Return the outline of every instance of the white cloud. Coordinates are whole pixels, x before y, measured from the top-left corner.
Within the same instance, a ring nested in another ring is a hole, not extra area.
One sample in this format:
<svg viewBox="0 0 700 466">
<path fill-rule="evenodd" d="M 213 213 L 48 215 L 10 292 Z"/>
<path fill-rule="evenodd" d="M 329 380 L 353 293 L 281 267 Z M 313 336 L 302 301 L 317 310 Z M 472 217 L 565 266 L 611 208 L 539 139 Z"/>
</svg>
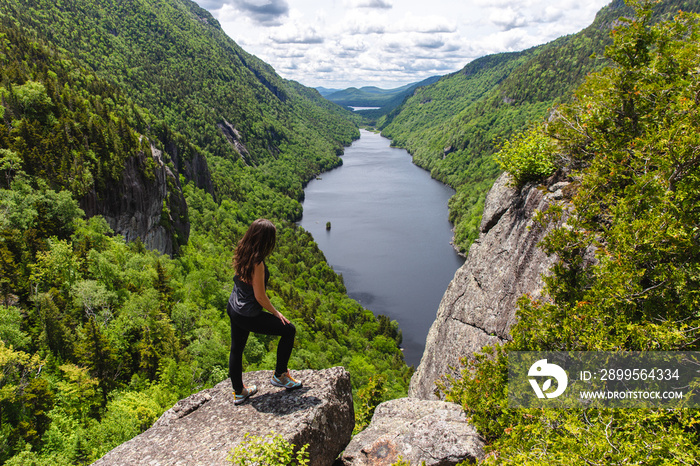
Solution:
<svg viewBox="0 0 700 466">
<path fill-rule="evenodd" d="M 318 33 L 314 27 L 310 26 L 304 26 L 297 24 L 287 24 L 274 33 L 270 35 L 271 40 L 278 44 L 321 44 L 324 42 L 324 38 Z"/>
<path fill-rule="evenodd" d="M 339 57 L 346 59 L 357 57 L 368 50 L 368 46 L 363 39 L 356 36 L 351 36 L 349 37 L 344 37 L 336 41 L 334 49 Z"/>
<path fill-rule="evenodd" d="M 217 18 L 226 32 L 249 52 L 270 63 L 284 78 L 297 80 L 308 86 L 343 87 L 370 85 L 390 88 L 459 70 L 471 60 L 487 54 L 519 50 L 550 41 L 562 35 L 574 33 L 589 25 L 596 13 L 608 0 L 519 0 L 477 0 L 469 2 L 456 2 L 452 0 L 401 0 L 325 0 L 322 4 L 317 0 L 196 0 Z"/>
<path fill-rule="evenodd" d="M 370 8 L 385 9 L 389 9 L 394 8 L 392 4 L 386 0 L 346 0 L 345 5 L 350 8 Z"/>
<path fill-rule="evenodd" d="M 289 6 L 286 0 L 232 0 L 232 3 L 239 11 L 248 16 L 256 22 L 263 25 L 273 25 L 280 24 L 283 18 L 289 14 Z"/>
<path fill-rule="evenodd" d="M 438 49 L 444 46 L 445 44 L 444 40 L 438 35 L 424 35 L 422 34 L 414 39 L 413 44 L 418 47 L 426 49 Z"/>
<path fill-rule="evenodd" d="M 476 4 L 480 6 L 489 8 L 492 7 L 504 7 L 509 6 L 513 4 L 513 0 L 476 0 Z"/>
<path fill-rule="evenodd" d="M 526 18 L 521 13 L 516 11 L 511 6 L 503 9 L 493 10 L 489 17 L 490 21 L 501 29 L 506 31 L 512 29 L 525 26 L 527 22 Z"/>
<path fill-rule="evenodd" d="M 389 19 L 384 12 L 373 12 L 365 10 L 348 10 L 342 21 L 338 25 L 337 33 L 346 33 L 355 35 L 360 34 L 383 34 L 388 31 L 388 27 Z"/>
<path fill-rule="evenodd" d="M 534 18 L 540 22 L 554 22 L 560 20 L 564 15 L 564 11 L 558 7 L 552 6 L 547 6 L 541 16 Z"/>
<path fill-rule="evenodd" d="M 410 13 L 403 18 L 392 25 L 392 30 L 418 32 L 429 34 L 432 33 L 455 33 L 457 30 L 457 25 L 454 21 L 441 16 L 434 15 L 422 16 L 418 17 Z"/>
<path fill-rule="evenodd" d="M 536 44 L 536 39 L 528 34 L 524 29 L 511 29 L 506 31 L 494 34 L 486 37 L 476 42 L 477 52 L 479 56 L 502 52 L 509 52 L 523 50 Z"/>
<path fill-rule="evenodd" d="M 357 22 L 352 24 L 348 25 L 347 29 L 350 34 L 382 34 L 386 32 L 386 28 L 383 24 L 375 23 L 375 24 L 363 22 Z"/>
</svg>

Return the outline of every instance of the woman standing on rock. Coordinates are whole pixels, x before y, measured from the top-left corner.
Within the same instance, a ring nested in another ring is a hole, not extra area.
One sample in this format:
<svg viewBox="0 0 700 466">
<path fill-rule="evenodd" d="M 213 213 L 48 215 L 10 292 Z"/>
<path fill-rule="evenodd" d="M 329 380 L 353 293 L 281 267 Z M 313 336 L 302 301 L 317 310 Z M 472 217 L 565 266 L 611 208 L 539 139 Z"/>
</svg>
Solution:
<svg viewBox="0 0 700 466">
<path fill-rule="evenodd" d="M 276 229 L 273 223 L 265 219 L 259 219 L 254 221 L 238 244 L 234 255 L 235 285 L 228 302 L 227 310 L 231 323 L 231 346 L 229 360 L 229 374 L 235 394 L 234 404 L 240 404 L 258 391 L 256 386 L 245 387 L 242 381 L 242 356 L 250 332 L 269 335 L 281 335 L 278 345 L 276 369 L 271 381 L 273 385 L 290 389 L 300 388 L 302 384 L 291 377 L 287 367 L 293 346 L 296 330 L 294 325 L 272 305 L 266 293 L 266 288 L 269 277 L 269 271 L 264 261 L 271 253 L 276 243 Z"/>
</svg>

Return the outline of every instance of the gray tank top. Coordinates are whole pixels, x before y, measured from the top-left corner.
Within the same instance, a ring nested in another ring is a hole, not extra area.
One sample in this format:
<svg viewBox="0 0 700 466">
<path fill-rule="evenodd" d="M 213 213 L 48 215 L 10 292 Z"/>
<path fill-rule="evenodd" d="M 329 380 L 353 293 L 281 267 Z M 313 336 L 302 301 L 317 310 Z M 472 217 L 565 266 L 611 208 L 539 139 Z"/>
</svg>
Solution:
<svg viewBox="0 0 700 466">
<path fill-rule="evenodd" d="M 253 317 L 259 315 L 263 310 L 262 306 L 255 297 L 253 286 L 244 282 L 236 274 L 234 277 L 234 287 L 228 301 L 229 305 L 237 314 L 249 317 Z M 270 274 L 267 265 L 263 262 L 265 273 L 265 286 L 267 286 Z"/>
</svg>

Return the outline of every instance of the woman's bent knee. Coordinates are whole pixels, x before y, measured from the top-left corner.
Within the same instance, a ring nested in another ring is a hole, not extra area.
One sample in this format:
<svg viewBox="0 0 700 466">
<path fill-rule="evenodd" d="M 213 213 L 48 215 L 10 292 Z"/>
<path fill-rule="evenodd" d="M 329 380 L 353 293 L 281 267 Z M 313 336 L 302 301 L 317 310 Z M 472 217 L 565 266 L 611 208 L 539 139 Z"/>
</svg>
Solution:
<svg viewBox="0 0 700 466">
<path fill-rule="evenodd" d="M 288 324 L 284 325 L 285 333 L 285 335 L 292 336 L 292 337 L 295 336 L 296 330 L 296 328 L 293 323 L 289 322 Z"/>
</svg>

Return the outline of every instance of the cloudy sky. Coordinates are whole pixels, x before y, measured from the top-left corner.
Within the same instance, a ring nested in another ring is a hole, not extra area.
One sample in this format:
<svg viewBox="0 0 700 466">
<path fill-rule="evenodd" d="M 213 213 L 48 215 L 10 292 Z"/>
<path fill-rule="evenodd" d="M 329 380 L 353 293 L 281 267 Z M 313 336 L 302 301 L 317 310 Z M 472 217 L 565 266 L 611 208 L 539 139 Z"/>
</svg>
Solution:
<svg viewBox="0 0 700 466">
<path fill-rule="evenodd" d="M 460 69 L 471 60 L 492 53 L 522 50 L 583 29 L 592 22 L 596 14 L 609 0 L 246 0 L 195 0 L 200 6 L 209 10 L 230 37 L 246 50 L 267 62 L 284 78 L 296 80 L 309 87 L 345 88 L 372 85 L 387 89 L 419 81 L 430 76 L 446 74 Z"/>
</svg>

